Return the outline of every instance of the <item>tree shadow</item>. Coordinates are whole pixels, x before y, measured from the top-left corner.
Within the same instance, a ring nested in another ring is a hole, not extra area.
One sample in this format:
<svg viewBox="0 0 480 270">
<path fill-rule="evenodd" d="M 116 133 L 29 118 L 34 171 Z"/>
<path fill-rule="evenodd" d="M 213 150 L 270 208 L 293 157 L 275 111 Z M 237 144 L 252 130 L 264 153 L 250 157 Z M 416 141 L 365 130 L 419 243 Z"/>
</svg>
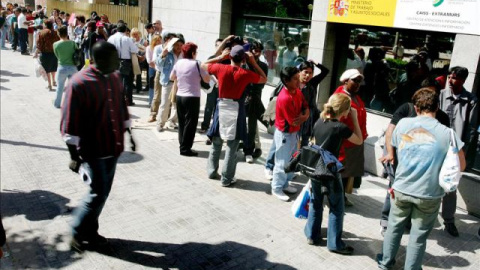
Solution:
<svg viewBox="0 0 480 270">
<path fill-rule="evenodd" d="M 0 70 L 0 75 L 3 76 L 20 77 L 30 77 L 27 75 L 19 73 L 15 73 L 7 70 Z"/>
<path fill-rule="evenodd" d="M 11 89 L 0 85 L 0 90 L 11 90 Z"/>
<path fill-rule="evenodd" d="M 174 268 L 187 270 L 194 269 L 296 269 L 287 265 L 267 261 L 267 252 L 261 249 L 254 247 L 230 241 L 223 242 L 218 244 L 213 244 L 190 242 L 181 244 L 163 243 L 158 243 L 121 239 L 109 239 L 109 247 L 96 251 L 102 254 L 144 266 L 157 268 L 168 269 Z"/>
<path fill-rule="evenodd" d="M 16 190 L 3 190 L 0 194 L 1 210 L 2 216 L 6 217 L 24 214 L 25 218 L 31 221 L 51 220 L 57 216 L 69 213 L 73 210 L 66 205 L 70 202 L 70 199 L 49 191 L 43 190 L 35 190 L 27 192 Z"/>
</svg>

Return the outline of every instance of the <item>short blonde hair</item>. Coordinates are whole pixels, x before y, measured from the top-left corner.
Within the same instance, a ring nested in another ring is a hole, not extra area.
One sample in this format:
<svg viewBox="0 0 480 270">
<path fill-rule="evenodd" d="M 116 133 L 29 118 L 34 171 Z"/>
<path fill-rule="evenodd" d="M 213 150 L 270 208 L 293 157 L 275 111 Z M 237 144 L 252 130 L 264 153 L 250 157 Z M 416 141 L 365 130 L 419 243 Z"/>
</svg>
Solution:
<svg viewBox="0 0 480 270">
<path fill-rule="evenodd" d="M 325 120 L 334 118 L 340 115 L 349 110 L 350 110 L 351 106 L 351 100 L 349 96 L 345 94 L 341 93 L 336 93 L 338 94 L 334 94 L 329 98 L 328 103 L 324 104 L 324 108 L 322 112 L 321 113 L 320 117 Z"/>
<path fill-rule="evenodd" d="M 132 28 L 130 32 L 130 36 L 133 36 L 131 37 L 138 35 L 140 37 L 141 37 L 141 33 L 138 28 Z"/>
</svg>

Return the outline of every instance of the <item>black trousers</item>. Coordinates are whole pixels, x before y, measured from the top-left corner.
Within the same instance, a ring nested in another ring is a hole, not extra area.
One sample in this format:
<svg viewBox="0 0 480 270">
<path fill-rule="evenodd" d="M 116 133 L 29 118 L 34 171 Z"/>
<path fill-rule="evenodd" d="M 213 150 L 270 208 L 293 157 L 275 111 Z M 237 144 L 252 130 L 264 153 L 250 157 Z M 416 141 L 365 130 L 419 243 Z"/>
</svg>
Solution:
<svg viewBox="0 0 480 270">
<path fill-rule="evenodd" d="M 17 31 L 13 31 L 12 37 L 13 35 L 13 40 L 11 42 L 12 46 L 10 47 L 14 50 L 16 50 L 19 42 L 19 33 Z"/>
<path fill-rule="evenodd" d="M 193 145 L 194 140 L 197 126 L 200 108 L 200 97 L 185 97 L 176 95 L 177 103 L 178 130 L 178 138 L 180 146 L 180 153 L 185 153 L 190 151 Z"/>
<path fill-rule="evenodd" d="M 133 72 L 132 70 L 131 73 L 128 75 L 121 74 L 123 85 L 124 83 L 124 90 L 125 100 L 126 100 L 128 105 L 131 105 L 133 102 L 133 81 L 134 77 Z"/>
<path fill-rule="evenodd" d="M 245 155 L 252 155 L 255 148 L 255 140 L 257 125 L 257 121 L 259 121 L 263 124 L 268 128 L 268 123 L 261 118 L 265 112 L 265 108 L 261 100 L 262 91 L 256 91 L 251 91 L 250 95 L 248 98 L 248 104 L 246 109 L 247 113 L 248 121 L 247 120 L 248 128 L 247 141 L 243 145 L 243 150 Z"/>
</svg>

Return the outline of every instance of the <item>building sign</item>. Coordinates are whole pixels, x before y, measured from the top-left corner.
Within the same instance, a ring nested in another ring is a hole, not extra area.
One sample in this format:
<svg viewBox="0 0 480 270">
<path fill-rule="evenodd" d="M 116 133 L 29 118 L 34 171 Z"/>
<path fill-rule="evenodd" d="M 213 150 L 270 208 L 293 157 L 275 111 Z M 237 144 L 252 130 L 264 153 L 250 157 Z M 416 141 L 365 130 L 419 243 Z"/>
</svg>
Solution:
<svg viewBox="0 0 480 270">
<path fill-rule="evenodd" d="M 470 34 L 480 35 L 480 0 L 329 0 L 329 9 L 327 19 L 328 22 L 332 22 L 403 28 L 423 30 Z"/>
</svg>

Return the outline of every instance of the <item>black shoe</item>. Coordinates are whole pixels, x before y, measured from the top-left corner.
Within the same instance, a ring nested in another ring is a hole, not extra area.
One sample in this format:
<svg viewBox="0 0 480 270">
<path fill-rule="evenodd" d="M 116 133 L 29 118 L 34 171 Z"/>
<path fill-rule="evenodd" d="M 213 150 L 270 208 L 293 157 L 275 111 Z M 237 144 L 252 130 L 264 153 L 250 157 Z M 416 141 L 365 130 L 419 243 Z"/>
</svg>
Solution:
<svg viewBox="0 0 480 270">
<path fill-rule="evenodd" d="M 354 248 L 350 246 L 345 246 L 343 249 L 339 250 L 328 250 L 331 252 L 343 255 L 349 255 L 353 254 Z"/>
<path fill-rule="evenodd" d="M 255 149 L 254 150 L 252 154 L 252 157 L 255 159 L 261 157 L 262 153 L 262 150 L 257 148 Z"/>
<path fill-rule="evenodd" d="M 191 157 L 194 156 L 198 156 L 198 152 L 191 150 L 188 151 L 179 153 L 181 154 L 179 155 Z"/>
<path fill-rule="evenodd" d="M 207 139 L 205 143 L 207 144 L 205 145 L 211 145 L 212 143 L 213 142 L 209 139 Z"/>
<path fill-rule="evenodd" d="M 31 55 L 27 52 L 21 52 L 21 55 L 25 55 L 28 56 Z"/>
<path fill-rule="evenodd" d="M 459 235 L 459 233 L 454 223 L 445 223 L 445 230 L 451 235 L 455 237 L 458 237 Z"/>
</svg>

